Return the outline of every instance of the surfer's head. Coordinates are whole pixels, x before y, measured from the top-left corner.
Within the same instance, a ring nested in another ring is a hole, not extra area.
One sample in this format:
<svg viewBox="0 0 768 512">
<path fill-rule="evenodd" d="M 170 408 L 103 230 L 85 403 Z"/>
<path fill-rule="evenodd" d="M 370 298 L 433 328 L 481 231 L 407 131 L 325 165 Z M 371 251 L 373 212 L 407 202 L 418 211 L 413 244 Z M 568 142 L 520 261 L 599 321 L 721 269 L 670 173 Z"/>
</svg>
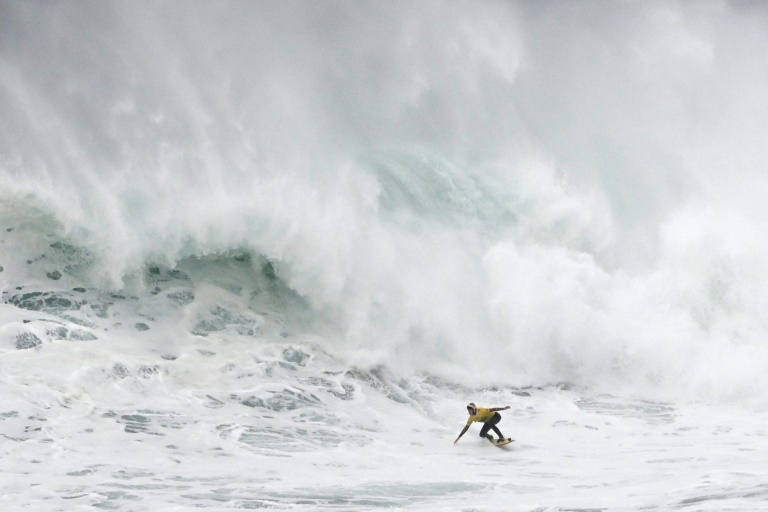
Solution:
<svg viewBox="0 0 768 512">
<path fill-rule="evenodd" d="M 470 403 L 467 405 L 467 409 L 470 415 L 475 415 L 477 412 L 477 408 L 475 404 L 474 403 Z"/>
</svg>

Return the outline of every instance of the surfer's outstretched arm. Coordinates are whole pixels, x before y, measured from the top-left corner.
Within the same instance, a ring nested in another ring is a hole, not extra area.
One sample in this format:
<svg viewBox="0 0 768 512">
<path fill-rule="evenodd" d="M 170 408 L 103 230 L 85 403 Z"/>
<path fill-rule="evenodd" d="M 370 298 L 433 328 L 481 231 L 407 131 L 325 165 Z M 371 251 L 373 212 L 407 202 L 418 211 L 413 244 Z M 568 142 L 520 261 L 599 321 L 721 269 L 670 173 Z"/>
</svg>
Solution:
<svg viewBox="0 0 768 512">
<path fill-rule="evenodd" d="M 495 412 L 501 411 L 504 410 L 510 409 L 510 406 L 504 406 L 506 407 L 494 408 L 489 409 L 490 411 Z"/>
<path fill-rule="evenodd" d="M 459 435 L 454 442 L 455 445 L 461 437 L 465 434 L 469 427 L 469 425 L 465 425 L 465 426 Z"/>
</svg>

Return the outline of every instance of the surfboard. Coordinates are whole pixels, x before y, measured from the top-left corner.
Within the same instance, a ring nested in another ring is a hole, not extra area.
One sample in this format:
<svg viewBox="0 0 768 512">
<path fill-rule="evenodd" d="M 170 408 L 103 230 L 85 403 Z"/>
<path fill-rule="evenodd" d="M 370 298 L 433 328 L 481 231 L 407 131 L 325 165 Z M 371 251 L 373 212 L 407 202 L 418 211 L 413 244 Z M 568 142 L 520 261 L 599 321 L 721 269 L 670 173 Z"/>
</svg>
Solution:
<svg viewBox="0 0 768 512">
<path fill-rule="evenodd" d="M 496 446 L 503 446 L 508 444 L 514 441 L 514 440 L 510 438 L 505 438 L 507 439 L 498 440 L 494 440 L 490 442 Z"/>
</svg>

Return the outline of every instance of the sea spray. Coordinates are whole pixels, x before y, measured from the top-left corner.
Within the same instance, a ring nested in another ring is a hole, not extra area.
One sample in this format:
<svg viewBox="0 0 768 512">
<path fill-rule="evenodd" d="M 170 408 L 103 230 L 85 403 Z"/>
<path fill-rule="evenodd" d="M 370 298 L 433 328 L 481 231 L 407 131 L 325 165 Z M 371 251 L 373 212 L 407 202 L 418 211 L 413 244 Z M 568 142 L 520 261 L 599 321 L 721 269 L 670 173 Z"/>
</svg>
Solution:
<svg viewBox="0 0 768 512">
<path fill-rule="evenodd" d="M 388 367 L 400 374 L 419 372 L 485 385 L 541 385 L 570 382 L 596 389 L 688 397 L 724 398 L 763 395 L 765 348 L 764 235 L 765 148 L 756 142 L 768 132 L 758 105 L 767 69 L 750 45 L 761 46 L 763 10 L 739 4 L 595 6 L 591 5 L 451 2 L 434 13 L 437 4 L 336 4 L 332 7 L 287 3 L 197 7 L 180 16 L 171 5 L 3 5 L 2 68 L 0 87 L 0 179 L 8 239 L 2 263 L 4 290 L 36 283 L 33 292 L 54 292 L 53 288 L 97 288 L 105 294 L 147 289 L 147 268 L 181 269 L 203 261 L 196 278 L 209 285 L 208 272 L 220 273 L 234 254 L 247 254 L 249 263 L 213 287 L 240 279 L 244 267 L 255 276 L 229 298 L 240 308 L 253 308 L 255 294 L 266 264 L 291 300 L 278 323 L 325 326 L 315 343 L 352 365 Z M 51 246 L 72 247 L 79 263 L 65 263 Z M 181 333 L 197 332 L 195 314 L 193 324 L 176 326 Z M 202 298 L 194 282 L 184 297 Z"/>
</svg>

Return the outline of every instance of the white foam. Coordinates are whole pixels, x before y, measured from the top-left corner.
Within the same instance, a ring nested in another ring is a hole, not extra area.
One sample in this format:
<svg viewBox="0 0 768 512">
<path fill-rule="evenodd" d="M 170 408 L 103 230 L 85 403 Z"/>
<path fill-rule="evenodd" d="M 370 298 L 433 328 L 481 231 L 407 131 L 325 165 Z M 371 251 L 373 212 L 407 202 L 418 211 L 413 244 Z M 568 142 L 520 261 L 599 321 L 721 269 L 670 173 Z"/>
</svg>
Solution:
<svg viewBox="0 0 768 512">
<path fill-rule="evenodd" d="M 16 509 L 52 510 L 204 508 L 506 510 L 685 508 L 759 510 L 765 500 L 764 476 L 766 377 L 766 149 L 764 56 L 766 11 L 748 3 L 594 5 L 570 3 L 413 3 L 311 4 L 258 3 L 194 5 L 181 12 L 175 4 L 1 4 L 0 52 L 0 415 L 1 501 Z M 464 423 L 463 406 L 468 401 L 513 406 L 504 414 L 503 431 L 517 439 L 507 451 L 489 447 L 472 430 L 457 446 L 450 444 Z"/>
</svg>

